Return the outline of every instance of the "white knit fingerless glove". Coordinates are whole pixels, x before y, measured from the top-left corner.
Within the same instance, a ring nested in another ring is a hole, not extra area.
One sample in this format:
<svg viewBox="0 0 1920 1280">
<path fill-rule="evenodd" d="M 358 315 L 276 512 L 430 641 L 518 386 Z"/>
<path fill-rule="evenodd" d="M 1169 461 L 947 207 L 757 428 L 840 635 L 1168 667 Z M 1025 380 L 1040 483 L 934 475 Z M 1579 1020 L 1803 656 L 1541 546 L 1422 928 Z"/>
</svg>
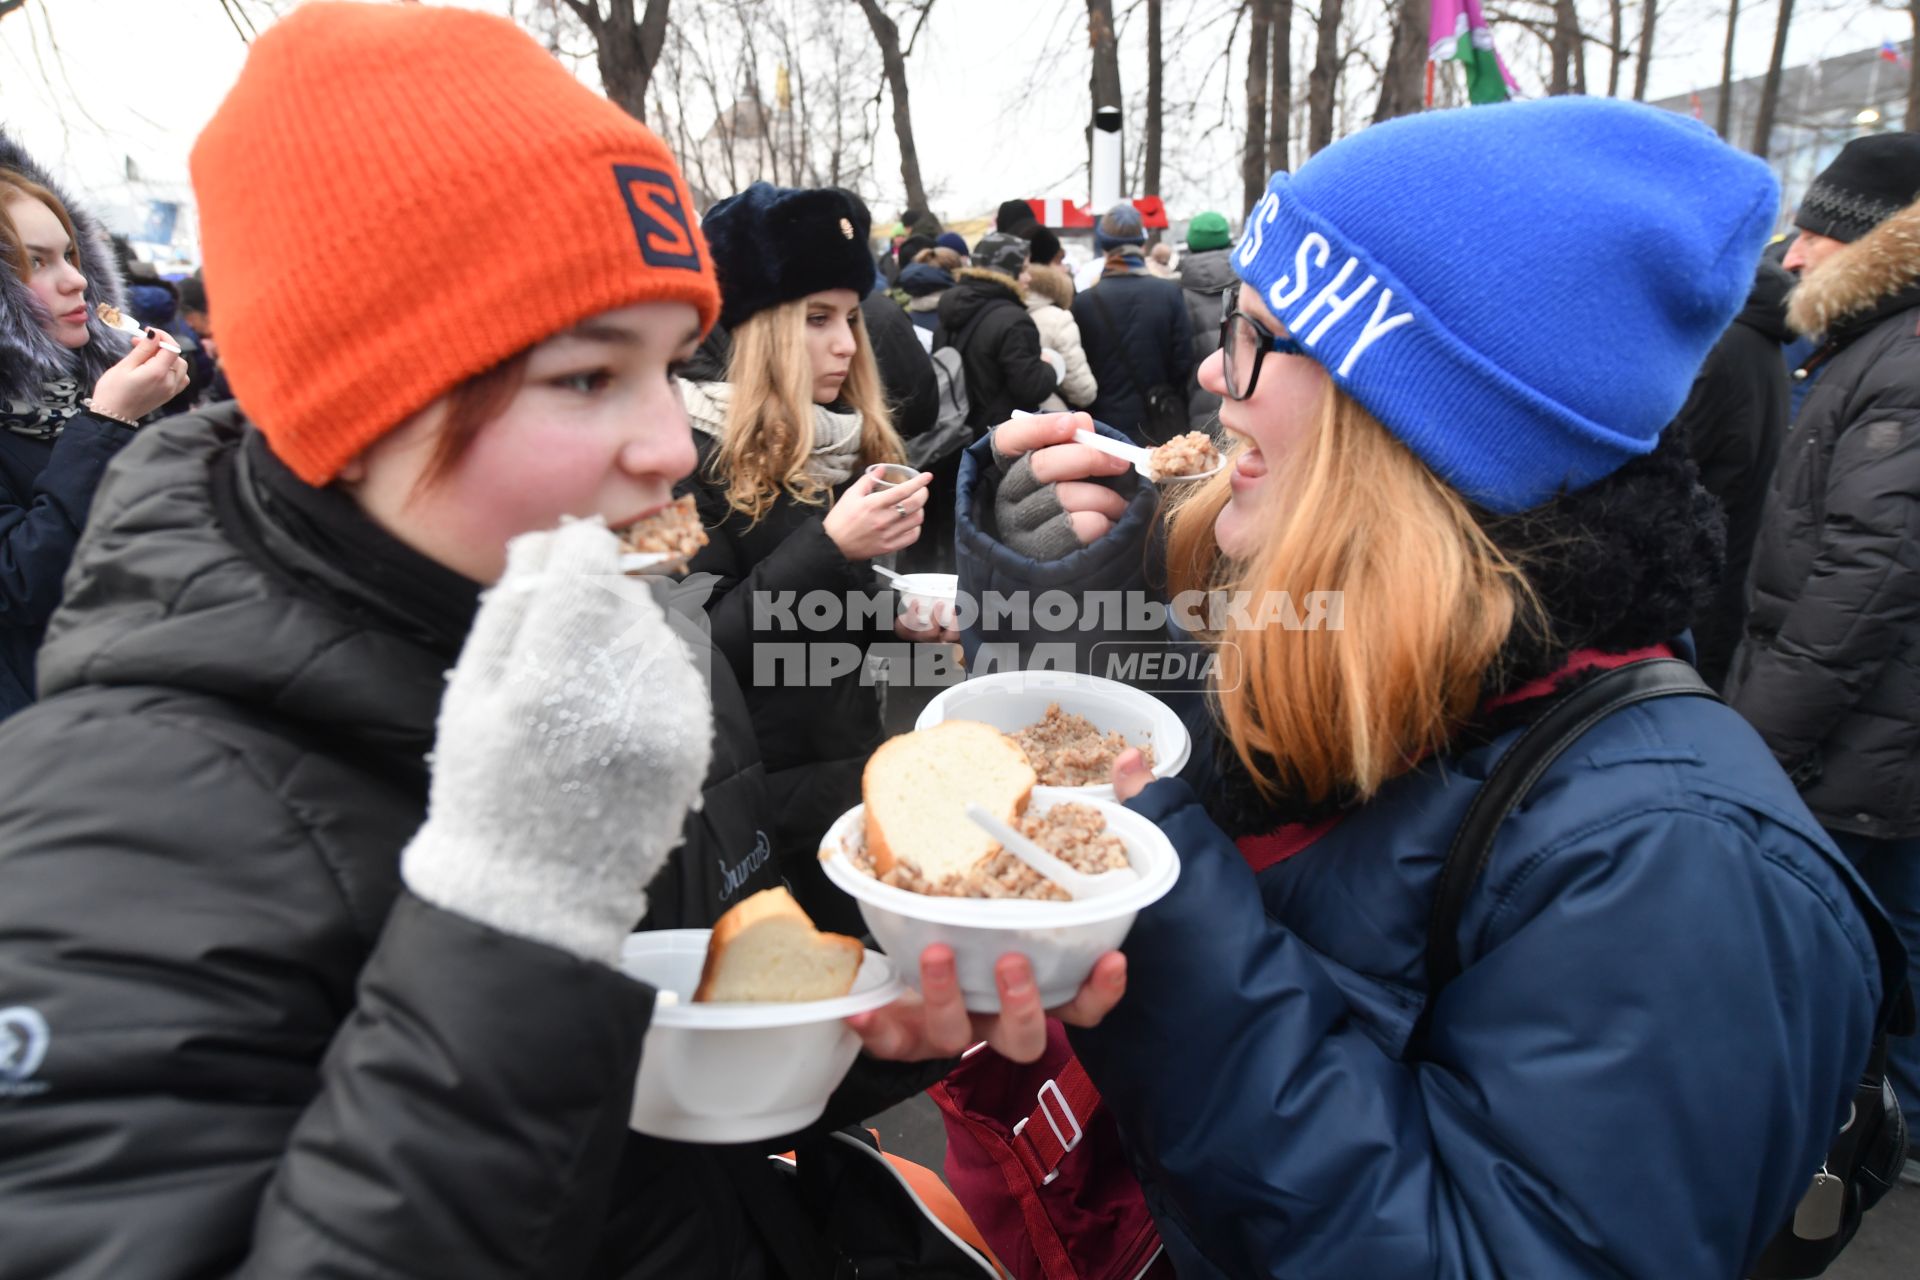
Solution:
<svg viewBox="0 0 1920 1280">
<path fill-rule="evenodd" d="M 710 759 L 712 722 L 709 688 L 691 653 L 643 582 L 621 575 L 617 540 L 596 520 L 514 539 L 503 579 L 487 593 L 448 686 L 438 720 L 427 820 L 402 854 L 402 877 L 417 896 L 475 921 L 616 967 L 623 939 L 646 911 L 646 886 L 681 836 L 685 813 L 698 796 Z"/>
</svg>

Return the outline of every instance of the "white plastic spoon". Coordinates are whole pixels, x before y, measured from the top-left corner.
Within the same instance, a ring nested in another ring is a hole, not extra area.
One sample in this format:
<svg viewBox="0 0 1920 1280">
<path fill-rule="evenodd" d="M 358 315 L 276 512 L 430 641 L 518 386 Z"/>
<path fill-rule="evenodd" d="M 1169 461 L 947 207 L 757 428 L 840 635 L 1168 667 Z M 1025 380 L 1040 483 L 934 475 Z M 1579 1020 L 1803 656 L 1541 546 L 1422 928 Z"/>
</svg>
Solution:
<svg viewBox="0 0 1920 1280">
<path fill-rule="evenodd" d="M 626 574 L 641 573 L 674 559 L 668 553 L 650 552 L 628 552 L 621 554 L 619 562 L 621 572 Z"/>
<path fill-rule="evenodd" d="M 1180 483 L 1203 480 L 1218 474 L 1226 465 L 1224 456 L 1212 467 L 1203 471 L 1166 477 L 1159 476 L 1151 465 L 1151 450 L 1140 446 L 1116 441 L 1089 430 L 1075 430 L 1075 440 L 1097 450 L 1130 462 L 1138 473 L 1154 483 Z"/>
<path fill-rule="evenodd" d="M 1124 889 L 1137 882 L 1139 874 L 1130 867 L 1093 875 L 1082 873 L 1037 844 L 976 803 L 969 803 L 965 810 L 969 819 L 1000 841 L 1003 847 L 1039 874 L 1062 888 L 1075 900 L 1097 897 Z"/>
<path fill-rule="evenodd" d="M 878 564 L 874 563 L 869 566 L 878 574 L 890 580 L 897 580 L 907 576 Z"/>
</svg>

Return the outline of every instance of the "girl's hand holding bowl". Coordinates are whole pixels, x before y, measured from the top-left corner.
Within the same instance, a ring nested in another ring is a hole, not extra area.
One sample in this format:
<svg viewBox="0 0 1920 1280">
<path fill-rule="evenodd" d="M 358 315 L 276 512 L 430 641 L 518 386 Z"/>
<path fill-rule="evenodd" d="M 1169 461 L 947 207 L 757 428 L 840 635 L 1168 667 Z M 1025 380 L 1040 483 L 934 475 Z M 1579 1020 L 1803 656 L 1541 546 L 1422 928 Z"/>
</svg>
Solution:
<svg viewBox="0 0 1920 1280">
<path fill-rule="evenodd" d="M 966 1009 L 951 947 L 934 943 L 921 953 L 921 990 L 880 1009 L 848 1018 L 848 1023 L 860 1036 L 866 1053 L 881 1060 L 916 1061 L 956 1056 L 982 1040 L 1013 1062 L 1034 1062 L 1046 1046 L 1046 1019 L 1051 1015 L 1072 1026 L 1096 1026 L 1126 993 L 1126 959 L 1120 951 L 1103 954 L 1073 999 L 1054 1010 L 1043 1010 L 1029 961 L 1018 953 L 1001 956 L 994 969 L 1002 1009 L 996 1014 L 974 1014 Z"/>
</svg>

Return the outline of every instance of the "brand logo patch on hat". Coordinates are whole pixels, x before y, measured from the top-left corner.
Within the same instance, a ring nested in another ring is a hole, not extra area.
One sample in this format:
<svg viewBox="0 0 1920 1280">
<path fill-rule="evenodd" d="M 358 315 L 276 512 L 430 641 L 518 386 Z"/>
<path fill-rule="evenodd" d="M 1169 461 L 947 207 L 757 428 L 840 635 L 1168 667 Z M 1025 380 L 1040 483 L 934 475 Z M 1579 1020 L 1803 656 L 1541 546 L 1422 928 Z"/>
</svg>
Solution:
<svg viewBox="0 0 1920 1280">
<path fill-rule="evenodd" d="M 672 176 L 665 171 L 632 165 L 613 165 L 613 174 L 621 189 L 644 260 L 651 266 L 699 271 L 701 266 L 688 218 Z"/>
<path fill-rule="evenodd" d="M 843 217 L 839 219 L 839 227 L 844 238 L 848 240 L 853 240 L 855 233 L 854 228 L 851 222 L 848 218 Z"/>
</svg>

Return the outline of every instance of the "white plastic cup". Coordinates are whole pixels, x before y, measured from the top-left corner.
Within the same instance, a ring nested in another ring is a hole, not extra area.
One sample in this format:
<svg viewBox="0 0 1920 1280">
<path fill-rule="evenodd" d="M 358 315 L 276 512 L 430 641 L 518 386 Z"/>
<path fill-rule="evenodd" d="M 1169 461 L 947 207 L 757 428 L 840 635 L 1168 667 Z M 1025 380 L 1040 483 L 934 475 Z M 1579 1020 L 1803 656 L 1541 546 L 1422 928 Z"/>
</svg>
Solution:
<svg viewBox="0 0 1920 1280">
<path fill-rule="evenodd" d="M 897 463 L 874 463 L 865 468 L 865 472 L 870 478 L 869 491 L 877 492 L 911 481 L 921 473 L 911 466 Z"/>
</svg>

